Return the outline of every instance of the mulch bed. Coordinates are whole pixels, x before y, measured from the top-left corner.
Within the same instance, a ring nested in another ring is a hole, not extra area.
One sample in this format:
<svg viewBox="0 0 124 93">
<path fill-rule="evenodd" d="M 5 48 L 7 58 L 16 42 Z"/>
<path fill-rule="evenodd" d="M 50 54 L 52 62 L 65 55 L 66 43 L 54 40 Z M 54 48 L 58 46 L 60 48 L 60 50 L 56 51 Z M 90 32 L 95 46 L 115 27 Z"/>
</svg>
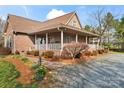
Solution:
<svg viewBox="0 0 124 93">
<path fill-rule="evenodd" d="M 16 68 L 20 73 L 21 74 L 19 78 L 17 78 L 17 82 L 18 81 L 23 84 L 29 84 L 33 82 L 32 77 L 33 79 L 34 72 L 35 71 L 33 71 L 20 60 L 16 58 L 6 57 L 8 58 L 5 58 L 3 59 L 13 64 L 13 66 L 14 64 Z"/>
</svg>

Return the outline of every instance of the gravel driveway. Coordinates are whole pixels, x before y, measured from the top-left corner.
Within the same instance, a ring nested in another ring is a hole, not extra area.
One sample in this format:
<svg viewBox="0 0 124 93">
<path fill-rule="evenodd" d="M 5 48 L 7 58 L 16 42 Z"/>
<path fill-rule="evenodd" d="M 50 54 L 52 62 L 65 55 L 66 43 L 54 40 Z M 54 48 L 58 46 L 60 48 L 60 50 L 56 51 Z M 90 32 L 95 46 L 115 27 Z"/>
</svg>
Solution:
<svg viewBox="0 0 124 93">
<path fill-rule="evenodd" d="M 108 54 L 108 55 L 101 57 L 100 57 L 95 60 L 93 60 L 90 62 L 78 64 L 77 65 L 65 66 L 54 71 L 53 70 L 54 78 L 54 83 L 49 86 L 51 87 L 66 87 L 81 88 L 85 87 L 90 88 L 107 88 L 111 87 L 112 88 L 116 87 L 116 88 L 120 87 L 124 87 L 124 54 Z"/>
</svg>

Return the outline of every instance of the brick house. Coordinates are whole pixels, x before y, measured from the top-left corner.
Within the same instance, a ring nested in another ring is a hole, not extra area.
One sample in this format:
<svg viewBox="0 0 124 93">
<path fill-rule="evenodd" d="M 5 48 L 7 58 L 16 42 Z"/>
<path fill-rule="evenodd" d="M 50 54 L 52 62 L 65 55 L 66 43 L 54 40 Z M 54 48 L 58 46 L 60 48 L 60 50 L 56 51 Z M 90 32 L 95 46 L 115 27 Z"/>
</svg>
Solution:
<svg viewBox="0 0 124 93">
<path fill-rule="evenodd" d="M 4 46 L 7 47 L 11 48 L 13 53 L 17 50 L 20 52 L 25 52 L 29 50 L 61 50 L 63 47 L 65 43 L 69 43 L 73 41 L 78 42 L 84 42 L 88 44 L 89 44 L 90 47 L 95 47 L 98 45 L 95 40 L 98 36 L 98 35 L 84 30 L 81 25 L 80 21 L 76 13 L 75 12 L 71 12 L 62 16 L 42 22 L 33 20 L 18 16 L 8 14 L 7 21 L 4 31 Z"/>
</svg>

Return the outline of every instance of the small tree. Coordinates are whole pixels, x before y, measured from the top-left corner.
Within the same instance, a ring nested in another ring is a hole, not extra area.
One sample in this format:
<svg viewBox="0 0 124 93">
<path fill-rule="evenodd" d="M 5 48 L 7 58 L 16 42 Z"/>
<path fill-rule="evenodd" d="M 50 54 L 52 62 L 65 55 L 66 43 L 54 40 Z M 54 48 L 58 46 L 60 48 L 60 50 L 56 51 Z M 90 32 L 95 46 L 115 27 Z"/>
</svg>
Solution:
<svg viewBox="0 0 124 93">
<path fill-rule="evenodd" d="M 64 55 L 68 54 L 67 55 L 74 59 L 75 57 L 76 59 L 76 56 L 87 50 L 89 47 L 87 44 L 83 43 L 70 42 L 72 43 L 65 44 L 63 48 L 63 53 L 67 53 Z"/>
</svg>

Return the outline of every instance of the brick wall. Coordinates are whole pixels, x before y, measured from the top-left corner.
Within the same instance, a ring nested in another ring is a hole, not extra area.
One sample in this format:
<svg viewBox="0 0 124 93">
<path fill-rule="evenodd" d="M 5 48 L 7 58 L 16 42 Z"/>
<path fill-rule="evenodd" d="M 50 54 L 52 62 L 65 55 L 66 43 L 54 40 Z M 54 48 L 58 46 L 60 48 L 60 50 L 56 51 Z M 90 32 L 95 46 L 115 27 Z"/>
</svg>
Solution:
<svg viewBox="0 0 124 93">
<path fill-rule="evenodd" d="M 34 36 L 29 36 L 25 34 L 17 34 L 15 37 L 15 50 L 18 50 L 21 54 L 21 52 L 25 52 L 34 47 Z"/>
</svg>

